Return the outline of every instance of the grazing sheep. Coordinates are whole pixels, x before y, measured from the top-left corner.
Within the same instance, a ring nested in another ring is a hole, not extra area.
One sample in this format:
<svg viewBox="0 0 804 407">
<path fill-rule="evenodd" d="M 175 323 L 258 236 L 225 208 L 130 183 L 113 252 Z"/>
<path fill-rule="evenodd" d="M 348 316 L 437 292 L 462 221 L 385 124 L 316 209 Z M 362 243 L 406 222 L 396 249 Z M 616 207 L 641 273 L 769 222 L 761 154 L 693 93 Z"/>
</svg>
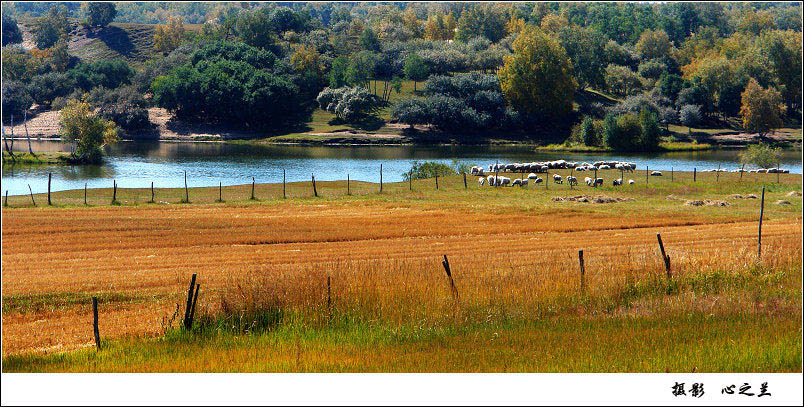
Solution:
<svg viewBox="0 0 804 407">
<path fill-rule="evenodd" d="M 472 175 L 476 175 L 478 171 L 478 167 L 476 166 L 472 166 L 470 169 L 470 174 Z"/>
<path fill-rule="evenodd" d="M 555 183 L 557 184 L 561 184 L 563 183 L 563 179 L 562 176 L 558 175 L 559 174 L 554 174 L 553 178 Z"/>
<path fill-rule="evenodd" d="M 485 175 L 485 171 L 482 167 L 478 167 L 478 170 L 476 175 L 480 176 L 484 176 Z"/>
<path fill-rule="evenodd" d="M 585 171 L 586 169 L 586 167 L 584 166 L 579 166 L 581 167 L 576 167 L 575 170 L 578 171 Z"/>
<path fill-rule="evenodd" d="M 589 177 L 585 177 L 585 183 L 589 186 L 591 186 L 593 181 L 593 179 Z"/>
<path fill-rule="evenodd" d="M 485 183 L 485 178 L 481 177 L 479 177 L 478 180 L 480 186 L 483 186 Z"/>
<path fill-rule="evenodd" d="M 538 176 L 534 173 L 529 173 L 527 178 L 529 179 L 533 179 L 534 180 L 538 178 Z"/>
<path fill-rule="evenodd" d="M 653 176 L 662 176 L 662 173 L 659 171 L 652 171 L 650 175 Z"/>
<path fill-rule="evenodd" d="M 633 179 L 629 179 L 628 183 L 630 184 L 628 185 L 632 185 L 636 183 L 635 182 Z"/>
<path fill-rule="evenodd" d="M 520 186 L 524 187 L 528 185 L 529 181 L 528 179 L 523 179 L 521 180 L 521 184 Z"/>
<path fill-rule="evenodd" d="M 623 182 L 622 178 L 614 180 L 613 181 L 613 186 L 621 186 Z"/>
<path fill-rule="evenodd" d="M 487 178 L 488 185 L 490 186 L 494 186 L 495 184 L 495 176 L 493 175 L 489 175 Z"/>
<path fill-rule="evenodd" d="M 521 184 L 522 180 L 520 179 L 514 179 L 512 185 L 513 186 L 521 186 Z"/>
<path fill-rule="evenodd" d="M 506 186 L 511 184 L 511 179 L 507 177 L 500 177 L 501 181 L 501 185 Z"/>
<path fill-rule="evenodd" d="M 567 176 L 567 182 L 571 185 L 577 185 L 578 183 L 577 178 L 573 176 Z"/>
<path fill-rule="evenodd" d="M 608 165 L 605 164 L 598 167 L 599 170 L 605 170 L 610 169 L 612 168 Z"/>
<path fill-rule="evenodd" d="M 594 180 L 594 184 L 595 186 L 600 185 L 602 186 L 604 181 L 603 178 L 597 178 Z"/>
</svg>

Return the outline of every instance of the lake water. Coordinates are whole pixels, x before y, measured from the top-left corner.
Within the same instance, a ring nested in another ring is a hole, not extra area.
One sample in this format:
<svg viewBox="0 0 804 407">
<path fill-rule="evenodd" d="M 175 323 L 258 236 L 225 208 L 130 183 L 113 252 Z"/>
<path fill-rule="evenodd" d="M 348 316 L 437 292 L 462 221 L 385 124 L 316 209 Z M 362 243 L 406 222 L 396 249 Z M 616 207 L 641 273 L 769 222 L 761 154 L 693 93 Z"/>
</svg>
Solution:
<svg viewBox="0 0 804 407">
<path fill-rule="evenodd" d="M 35 193 L 46 192 L 48 172 L 53 174 L 52 191 L 84 188 L 85 182 L 89 188 L 109 188 L 115 179 L 121 188 L 148 187 L 153 180 L 155 187 L 183 187 L 185 169 L 191 186 L 207 186 L 248 184 L 253 176 L 258 183 L 282 182 L 282 169 L 286 170 L 288 182 L 307 181 L 313 172 L 318 180 L 343 180 L 349 175 L 352 180 L 379 182 L 379 166 L 383 164 L 383 180 L 387 182 L 401 181 L 414 161 L 434 161 L 450 164 L 454 161 L 486 167 L 495 162 L 524 162 L 563 159 L 572 161 L 625 160 L 635 162 L 639 169 L 671 170 L 692 171 L 693 167 L 699 170 L 721 167 L 730 169 L 739 168 L 737 150 L 644 154 L 569 153 L 535 152 L 533 147 L 517 146 L 308 146 L 286 145 L 250 145 L 219 143 L 143 142 L 121 142 L 107 148 L 106 164 L 98 166 L 80 166 L 50 165 L 46 166 L 6 165 L 2 166 L 2 192 L 9 191 L 9 195 L 28 194 L 28 183 Z M 784 151 L 781 165 L 794 173 L 802 173 L 801 151 Z M 64 151 L 69 149 L 59 141 L 32 141 L 34 151 Z M 27 141 L 15 140 L 14 150 L 27 151 Z"/>
</svg>

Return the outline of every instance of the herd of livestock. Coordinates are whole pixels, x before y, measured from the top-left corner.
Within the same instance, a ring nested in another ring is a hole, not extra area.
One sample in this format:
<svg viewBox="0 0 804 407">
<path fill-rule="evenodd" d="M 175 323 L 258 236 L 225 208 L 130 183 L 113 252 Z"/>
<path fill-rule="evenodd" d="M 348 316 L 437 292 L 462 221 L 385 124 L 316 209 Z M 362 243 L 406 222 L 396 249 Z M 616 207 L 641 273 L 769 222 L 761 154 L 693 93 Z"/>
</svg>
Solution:
<svg viewBox="0 0 804 407">
<path fill-rule="evenodd" d="M 636 170 L 637 166 L 634 162 L 611 161 L 597 161 L 593 163 L 584 162 L 580 163 L 563 160 L 523 163 L 497 163 L 488 165 L 488 170 L 481 166 L 472 166 L 470 170 L 471 175 L 477 176 L 479 185 L 500 186 L 526 186 L 531 182 L 537 185 L 545 180 L 536 174 L 547 173 L 551 169 L 574 169 L 574 171 L 595 171 L 595 178 L 585 177 L 584 182 L 589 186 L 595 187 L 603 184 L 604 180 L 596 176 L 597 170 L 620 170 L 622 174 Z M 728 170 L 720 168 L 716 169 L 705 170 L 701 172 L 789 173 L 789 170 L 778 168 L 768 168 L 748 170 L 742 169 Z M 571 186 L 579 184 L 577 178 L 571 175 L 564 177 L 557 174 L 552 174 L 553 183 L 561 184 L 565 181 Z M 528 174 L 526 178 L 514 179 L 499 175 L 500 172 Z M 623 178 L 619 178 L 612 181 L 613 186 L 623 185 Z M 662 171 L 652 171 L 649 176 L 662 176 Z M 634 184 L 635 180 L 629 179 L 627 184 Z"/>
</svg>

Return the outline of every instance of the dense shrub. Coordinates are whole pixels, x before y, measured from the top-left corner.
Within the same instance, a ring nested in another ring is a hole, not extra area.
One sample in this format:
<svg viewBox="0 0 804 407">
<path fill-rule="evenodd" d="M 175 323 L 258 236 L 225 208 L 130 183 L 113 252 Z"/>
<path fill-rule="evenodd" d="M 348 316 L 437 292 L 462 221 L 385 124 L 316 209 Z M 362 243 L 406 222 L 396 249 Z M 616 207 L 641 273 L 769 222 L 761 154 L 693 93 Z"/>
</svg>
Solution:
<svg viewBox="0 0 804 407">
<path fill-rule="evenodd" d="M 172 69 L 168 75 L 156 78 L 152 86 L 155 103 L 182 117 L 248 127 L 277 128 L 299 121 L 307 112 L 289 67 L 278 60 L 273 53 L 240 43 L 220 42 L 211 42 L 203 45 L 191 55 L 188 63 Z"/>
<path fill-rule="evenodd" d="M 412 179 L 421 179 L 432 178 L 436 176 L 442 176 L 454 175 L 457 173 L 454 168 L 446 164 L 434 162 L 425 162 L 421 163 L 417 161 L 414 161 L 410 171 L 402 174 L 404 180 L 406 181 Z"/>
<path fill-rule="evenodd" d="M 24 111 L 31 107 L 34 101 L 26 85 L 20 81 L 4 80 L 2 83 L 2 112 L 3 120 L 9 120 L 13 114 L 15 122 L 21 121 Z"/>
<path fill-rule="evenodd" d="M 36 103 L 42 105 L 50 105 L 55 98 L 66 96 L 73 92 L 75 86 L 73 81 L 68 75 L 52 72 L 46 74 L 34 76 L 29 86 L 30 93 Z"/>
<path fill-rule="evenodd" d="M 131 83 L 131 79 L 134 75 L 134 71 L 125 60 L 103 60 L 91 63 L 83 63 L 72 69 L 67 71 L 67 75 L 74 81 L 76 86 L 87 91 L 99 86 L 111 89 L 117 88 L 122 85 L 127 85 Z"/>
<path fill-rule="evenodd" d="M 631 113 L 623 114 L 618 116 L 610 113 L 604 120 L 602 128 L 604 141 L 607 146 L 617 151 L 635 151 L 639 149 L 641 142 L 641 130 L 640 123 L 637 116 Z"/>
<path fill-rule="evenodd" d="M 317 98 L 320 108 L 336 115 L 337 118 L 347 122 L 355 122 L 365 119 L 374 114 L 381 105 L 381 100 L 376 96 L 363 87 L 344 87 L 334 89 L 327 87 L 319 94 Z"/>
<path fill-rule="evenodd" d="M 95 108 L 98 115 L 104 119 L 111 121 L 124 130 L 131 132 L 147 129 L 150 125 L 148 114 L 146 109 L 147 103 L 140 93 L 133 86 L 129 86 L 111 90 L 100 87 L 92 90 L 89 94 L 89 100 Z"/>
</svg>

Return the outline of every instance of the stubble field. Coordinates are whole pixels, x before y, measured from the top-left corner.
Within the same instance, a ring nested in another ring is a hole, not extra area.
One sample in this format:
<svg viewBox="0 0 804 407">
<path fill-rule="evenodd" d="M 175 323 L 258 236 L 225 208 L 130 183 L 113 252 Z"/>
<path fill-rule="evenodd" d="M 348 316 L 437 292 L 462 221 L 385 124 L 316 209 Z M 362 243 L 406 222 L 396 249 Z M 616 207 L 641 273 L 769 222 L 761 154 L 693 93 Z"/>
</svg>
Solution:
<svg viewBox="0 0 804 407">
<path fill-rule="evenodd" d="M 54 192 L 50 208 L 45 195 L 15 197 L 2 209 L 3 371 L 569 371 L 573 372 L 738 371 L 801 371 L 801 196 L 801 175 L 746 174 L 741 180 L 738 174 L 699 174 L 674 173 L 674 180 L 652 176 L 646 188 L 644 171 L 632 175 L 637 185 L 594 188 L 553 184 L 514 188 L 480 187 L 471 176 L 466 190 L 461 176 L 426 180 L 383 185 L 351 181 L 348 196 L 345 182 L 318 182 L 316 198 L 309 183 L 288 183 L 284 200 L 282 184 L 255 186 L 256 200 L 250 200 L 251 185 L 224 188 L 221 203 L 218 188 L 190 188 L 188 204 L 183 189 L 155 190 L 155 203 L 149 203 L 151 190 L 117 189 L 119 205 L 110 205 L 111 189 L 90 190 L 83 205 L 84 191 Z M 195 273 L 201 286 L 198 315 L 193 333 L 178 328 L 191 275 Z M 90 297 L 99 296 L 102 351 L 94 350 Z M 759 194 L 766 187 L 761 260 L 757 258 L 757 234 L 760 200 L 745 197 Z M 660 233 L 673 270 L 668 280 L 655 234 Z M 453 295 L 441 261 L 447 254 L 457 294 Z M 590 195 L 592 202 L 556 201 L 551 198 Z M 684 205 L 692 199 L 722 201 L 728 205 Z M 578 250 L 584 250 L 585 276 L 579 272 Z M 595 196 L 623 199 L 619 202 L 594 203 Z"/>
</svg>

